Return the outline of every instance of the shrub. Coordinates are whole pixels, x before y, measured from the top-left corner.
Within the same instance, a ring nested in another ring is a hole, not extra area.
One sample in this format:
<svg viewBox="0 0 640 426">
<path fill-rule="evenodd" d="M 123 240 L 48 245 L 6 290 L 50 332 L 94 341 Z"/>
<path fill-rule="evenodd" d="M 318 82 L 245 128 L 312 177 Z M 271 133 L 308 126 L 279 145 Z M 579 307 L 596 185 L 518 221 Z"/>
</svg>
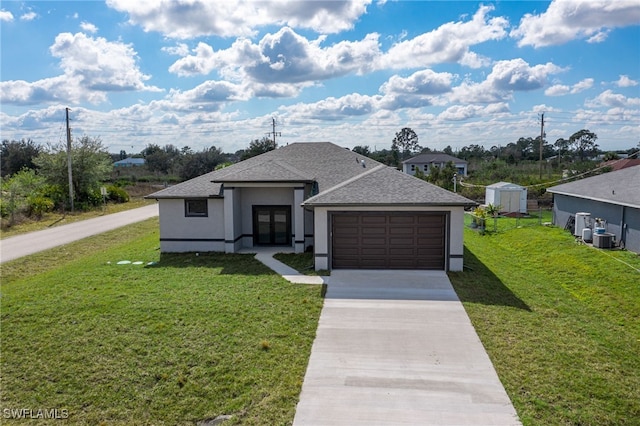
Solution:
<svg viewBox="0 0 640 426">
<path fill-rule="evenodd" d="M 28 215 L 36 217 L 37 219 L 41 219 L 44 213 L 52 211 L 54 207 L 54 202 L 49 198 L 39 194 L 27 197 L 27 207 Z"/>
<path fill-rule="evenodd" d="M 107 191 L 108 195 L 107 196 L 108 200 L 118 203 L 123 203 L 128 202 L 130 198 L 128 193 L 121 187 L 113 185 L 107 186 Z"/>
</svg>

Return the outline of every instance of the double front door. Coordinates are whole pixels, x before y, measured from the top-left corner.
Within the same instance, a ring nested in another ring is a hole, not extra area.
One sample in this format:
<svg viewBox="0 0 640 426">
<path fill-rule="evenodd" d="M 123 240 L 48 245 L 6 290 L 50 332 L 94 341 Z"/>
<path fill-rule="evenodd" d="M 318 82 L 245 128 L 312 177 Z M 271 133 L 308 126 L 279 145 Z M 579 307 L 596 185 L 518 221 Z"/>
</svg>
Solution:
<svg viewBox="0 0 640 426">
<path fill-rule="evenodd" d="M 291 245 L 291 206 L 253 206 L 253 233 L 254 245 Z"/>
</svg>

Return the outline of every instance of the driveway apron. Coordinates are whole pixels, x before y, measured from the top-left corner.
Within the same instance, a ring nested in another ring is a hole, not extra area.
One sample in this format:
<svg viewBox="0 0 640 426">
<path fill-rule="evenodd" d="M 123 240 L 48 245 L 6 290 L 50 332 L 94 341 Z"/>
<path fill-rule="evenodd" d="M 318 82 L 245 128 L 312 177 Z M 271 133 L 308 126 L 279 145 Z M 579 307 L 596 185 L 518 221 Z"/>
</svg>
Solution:
<svg viewBox="0 0 640 426">
<path fill-rule="evenodd" d="M 438 271 L 356 271 L 334 270 L 327 280 L 327 292 L 294 420 L 294 426 L 320 425 L 520 425 L 518 417 L 462 305 L 456 295 L 446 274 Z"/>
</svg>

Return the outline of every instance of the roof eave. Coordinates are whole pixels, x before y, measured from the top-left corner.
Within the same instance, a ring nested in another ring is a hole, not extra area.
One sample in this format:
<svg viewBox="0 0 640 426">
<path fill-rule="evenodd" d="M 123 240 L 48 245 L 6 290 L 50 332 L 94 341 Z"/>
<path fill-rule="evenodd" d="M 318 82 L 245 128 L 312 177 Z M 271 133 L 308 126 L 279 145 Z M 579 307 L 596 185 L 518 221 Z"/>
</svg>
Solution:
<svg viewBox="0 0 640 426">
<path fill-rule="evenodd" d="M 589 196 L 573 193 L 563 191 L 559 191 L 550 189 L 547 189 L 547 192 L 554 194 L 567 196 L 589 200 L 594 201 L 610 204 L 618 205 L 628 207 L 640 209 L 640 204 L 636 204 L 625 202 L 607 199 Z"/>
</svg>

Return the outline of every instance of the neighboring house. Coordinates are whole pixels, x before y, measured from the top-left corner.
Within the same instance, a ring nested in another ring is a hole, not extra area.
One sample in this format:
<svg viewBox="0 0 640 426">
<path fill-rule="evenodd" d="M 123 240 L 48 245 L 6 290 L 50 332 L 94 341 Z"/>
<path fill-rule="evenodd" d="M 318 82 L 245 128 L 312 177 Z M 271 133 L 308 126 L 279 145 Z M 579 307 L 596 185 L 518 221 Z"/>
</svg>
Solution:
<svg viewBox="0 0 640 426">
<path fill-rule="evenodd" d="M 581 212 L 590 213 L 592 219 L 599 218 L 606 220 L 606 232 L 615 234 L 616 241 L 621 242 L 629 250 L 640 254 L 640 165 L 619 170 L 548 188 L 547 191 L 553 194 L 554 201 L 553 214 L 553 222 L 558 226 L 565 227 L 571 216 L 575 217 L 576 213 Z"/>
<path fill-rule="evenodd" d="M 626 168 L 635 166 L 640 165 L 640 159 L 620 159 L 616 160 L 612 160 L 602 163 L 601 166 L 607 166 L 611 167 L 612 171 L 620 170 Z"/>
<path fill-rule="evenodd" d="M 463 176 L 467 176 L 467 162 L 444 153 L 424 153 L 426 154 L 421 154 L 402 162 L 403 172 L 414 176 L 416 170 L 421 170 L 424 174 L 428 175 L 433 167 L 437 167 L 441 169 L 449 162 L 453 163 L 459 175 Z"/>
<path fill-rule="evenodd" d="M 477 204 L 459 195 L 413 177 L 332 143 L 294 143 L 176 185 L 147 196 L 159 200 L 160 226 L 160 246 L 162 252 L 216 251 L 230 253 L 259 246 L 275 246 L 290 247 L 297 253 L 313 249 L 316 269 L 352 268 L 373 269 L 431 269 L 461 271 L 463 266 L 463 208 Z"/>
<path fill-rule="evenodd" d="M 513 183 L 505 182 L 500 182 L 487 186 L 485 189 L 485 204 L 491 204 L 495 206 L 500 206 L 500 213 L 518 213 L 527 214 L 527 189 L 524 187 Z"/>
<path fill-rule="evenodd" d="M 143 158 L 134 158 L 130 157 L 125 159 L 117 161 L 113 163 L 114 167 L 132 167 L 141 166 L 145 165 L 145 159 Z"/>
</svg>

